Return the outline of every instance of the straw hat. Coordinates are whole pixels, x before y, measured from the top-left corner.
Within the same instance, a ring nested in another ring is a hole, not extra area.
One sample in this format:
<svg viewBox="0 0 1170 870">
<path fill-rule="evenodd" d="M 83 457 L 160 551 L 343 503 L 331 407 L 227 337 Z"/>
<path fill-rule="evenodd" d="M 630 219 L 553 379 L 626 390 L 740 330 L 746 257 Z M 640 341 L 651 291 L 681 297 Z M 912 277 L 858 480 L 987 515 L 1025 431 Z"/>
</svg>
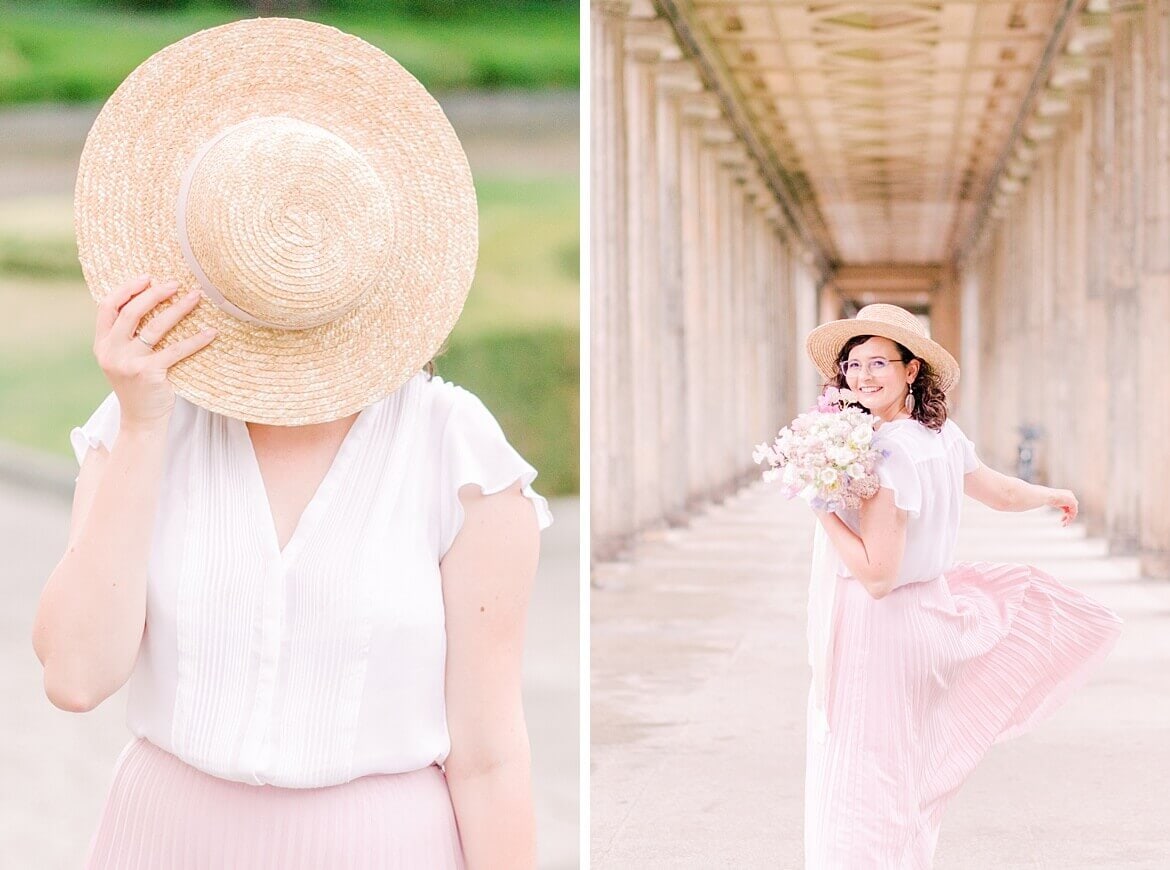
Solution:
<svg viewBox="0 0 1170 870">
<path fill-rule="evenodd" d="M 210 345 L 169 369 L 176 393 L 209 410 L 249 421 L 296 426 L 344 417 L 390 394 L 421 369 L 440 348 L 462 311 L 477 258 L 477 206 L 466 155 L 440 107 L 416 79 L 378 48 L 332 27 L 301 20 L 258 17 L 198 32 L 155 53 L 130 74 L 105 104 L 85 141 L 75 190 L 75 223 L 81 267 L 95 301 L 139 273 L 182 282 L 175 299 L 200 286 L 205 298 L 157 347 L 214 327 L 219 333 Z"/>
<path fill-rule="evenodd" d="M 959 379 L 959 366 L 953 356 L 940 345 L 928 337 L 924 326 L 916 316 L 899 306 L 883 303 L 875 303 L 862 308 L 854 318 L 833 321 L 817 327 L 807 336 L 806 345 L 808 354 L 820 372 L 827 378 L 832 379 L 838 374 L 837 357 L 846 342 L 856 336 L 871 335 L 884 337 L 903 345 L 917 357 L 928 363 L 938 380 L 940 388 L 947 393 Z"/>
</svg>

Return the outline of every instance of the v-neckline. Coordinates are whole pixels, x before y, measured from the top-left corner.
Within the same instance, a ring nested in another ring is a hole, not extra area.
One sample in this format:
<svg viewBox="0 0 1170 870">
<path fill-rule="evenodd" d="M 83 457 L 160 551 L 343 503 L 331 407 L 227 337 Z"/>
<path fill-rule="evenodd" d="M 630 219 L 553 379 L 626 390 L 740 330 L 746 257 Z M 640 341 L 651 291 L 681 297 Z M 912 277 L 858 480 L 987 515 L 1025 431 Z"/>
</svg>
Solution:
<svg viewBox="0 0 1170 870">
<path fill-rule="evenodd" d="M 251 500 L 263 526 L 269 552 L 284 566 L 289 565 L 305 539 L 310 535 L 320 516 L 326 508 L 334 490 L 362 436 L 375 407 L 382 403 L 376 402 L 362 409 L 346 433 L 327 470 L 298 518 L 288 539 L 282 548 L 269 494 L 261 471 L 253 442 L 245 421 L 237 418 L 227 418 L 245 459 L 247 474 L 251 479 L 249 486 Z"/>
</svg>

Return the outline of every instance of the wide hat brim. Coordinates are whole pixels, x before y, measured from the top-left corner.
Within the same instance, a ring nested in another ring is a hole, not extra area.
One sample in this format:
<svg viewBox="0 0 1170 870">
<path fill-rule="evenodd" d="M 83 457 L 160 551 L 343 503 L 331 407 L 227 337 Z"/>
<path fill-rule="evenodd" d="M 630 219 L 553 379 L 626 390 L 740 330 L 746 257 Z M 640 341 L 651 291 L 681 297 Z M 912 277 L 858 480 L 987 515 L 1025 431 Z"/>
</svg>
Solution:
<svg viewBox="0 0 1170 870">
<path fill-rule="evenodd" d="M 255 117 L 282 116 L 314 124 L 340 137 L 363 157 L 389 193 L 391 256 L 355 306 L 324 325 L 292 330 L 258 325 L 232 317 L 206 298 L 166 336 L 158 348 L 213 326 L 218 334 L 211 344 L 170 368 L 169 377 L 177 394 L 206 409 L 244 420 L 281 425 L 300 425 L 342 418 L 394 392 L 436 355 L 461 313 L 474 274 L 479 235 L 475 191 L 465 153 L 438 103 L 413 76 L 377 47 L 333 27 L 296 19 L 254 18 L 204 30 L 160 50 L 132 72 L 104 105 L 85 141 L 75 191 L 75 225 L 81 268 L 96 301 L 140 273 L 180 281 L 179 297 L 200 285 L 181 251 L 174 213 L 182 175 L 199 148 L 223 129 Z"/>
<path fill-rule="evenodd" d="M 862 309 L 855 318 L 838 320 L 820 325 L 810 332 L 806 341 L 806 349 L 811 360 L 824 377 L 830 381 L 838 375 L 837 357 L 845 343 L 854 337 L 867 335 L 884 337 L 901 344 L 929 365 L 944 393 L 948 391 L 958 382 L 960 373 L 959 365 L 952 355 L 938 343 L 916 331 L 883 316 L 879 319 L 862 316 L 870 309 L 897 309 L 888 313 L 896 317 L 914 317 L 909 312 L 891 305 L 876 304 Z"/>
</svg>

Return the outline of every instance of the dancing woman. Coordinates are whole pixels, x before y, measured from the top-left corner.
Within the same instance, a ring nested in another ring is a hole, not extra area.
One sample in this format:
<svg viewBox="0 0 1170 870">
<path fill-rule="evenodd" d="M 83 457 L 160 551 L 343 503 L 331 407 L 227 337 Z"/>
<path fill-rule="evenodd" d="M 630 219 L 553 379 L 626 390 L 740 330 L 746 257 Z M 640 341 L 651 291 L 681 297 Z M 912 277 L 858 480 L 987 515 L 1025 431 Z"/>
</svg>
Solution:
<svg viewBox="0 0 1170 870">
<path fill-rule="evenodd" d="M 981 463 L 972 444 L 947 414 L 945 394 L 959 378 L 955 358 L 927 336 L 917 317 L 895 305 L 875 304 L 862 308 L 857 317 L 821 325 L 807 337 L 808 354 L 832 386 L 847 387 L 878 421 L 874 443 L 886 453 L 877 468 L 881 488 L 857 510 L 817 511 L 819 524 L 810 597 L 810 635 L 814 680 L 809 700 L 805 824 L 807 870 L 916 870 L 932 866 L 943 811 L 991 745 L 1024 733 L 1050 714 L 1114 646 L 1122 621 L 1107 608 L 1030 565 L 953 561 L 964 494 L 997 510 L 1018 511 L 1046 506 L 1060 509 L 1064 526 L 1076 518 L 1077 500 L 1070 490 L 1046 488 L 995 472 Z"/>
</svg>

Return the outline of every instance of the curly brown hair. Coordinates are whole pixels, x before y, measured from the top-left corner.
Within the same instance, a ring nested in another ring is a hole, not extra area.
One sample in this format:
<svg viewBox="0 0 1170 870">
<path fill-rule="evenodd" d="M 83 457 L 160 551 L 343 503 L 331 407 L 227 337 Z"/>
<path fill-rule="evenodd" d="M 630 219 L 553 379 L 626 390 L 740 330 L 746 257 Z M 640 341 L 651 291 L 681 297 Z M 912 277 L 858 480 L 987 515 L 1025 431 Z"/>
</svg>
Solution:
<svg viewBox="0 0 1170 870">
<path fill-rule="evenodd" d="M 920 366 L 919 374 L 909 386 L 914 399 L 914 408 L 911 417 L 934 431 L 940 431 L 947 418 L 948 414 L 945 395 L 939 384 L 937 377 L 928 363 L 924 360 L 915 356 L 909 349 L 897 342 L 893 342 L 903 363 L 918 359 Z M 852 349 L 874 337 L 884 336 L 862 335 L 851 338 L 842 348 L 837 357 L 838 364 L 847 360 Z M 833 386 L 839 388 L 847 388 L 846 377 L 838 371 L 833 380 L 824 386 Z"/>
</svg>

